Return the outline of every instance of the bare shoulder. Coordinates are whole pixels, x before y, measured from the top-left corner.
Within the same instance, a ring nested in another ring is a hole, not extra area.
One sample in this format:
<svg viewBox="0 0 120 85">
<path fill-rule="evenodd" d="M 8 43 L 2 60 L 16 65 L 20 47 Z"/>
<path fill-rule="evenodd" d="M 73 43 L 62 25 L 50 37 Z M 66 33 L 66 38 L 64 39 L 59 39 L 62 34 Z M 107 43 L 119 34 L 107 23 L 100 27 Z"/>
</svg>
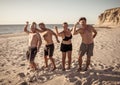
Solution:
<svg viewBox="0 0 120 85">
<path fill-rule="evenodd" d="M 47 28 L 47 31 L 52 32 L 54 32 L 52 30 Z"/>
<path fill-rule="evenodd" d="M 38 33 L 37 31 L 36 35 L 40 35 L 39 31 Z"/>
<path fill-rule="evenodd" d="M 49 33 L 54 34 L 56 33 L 52 30 L 50 29 L 49 29 L 47 29 Z"/>
<path fill-rule="evenodd" d="M 36 34 L 35 32 L 36 37 L 40 37 L 40 35 L 38 31 Z"/>
<path fill-rule="evenodd" d="M 88 28 L 92 30 L 94 30 L 94 27 L 91 25 L 87 25 Z"/>
<path fill-rule="evenodd" d="M 47 33 L 48 32 L 52 32 L 52 30 L 48 28 L 46 28 Z"/>
<path fill-rule="evenodd" d="M 87 25 L 87 27 L 92 29 L 94 27 L 91 25 Z"/>
</svg>

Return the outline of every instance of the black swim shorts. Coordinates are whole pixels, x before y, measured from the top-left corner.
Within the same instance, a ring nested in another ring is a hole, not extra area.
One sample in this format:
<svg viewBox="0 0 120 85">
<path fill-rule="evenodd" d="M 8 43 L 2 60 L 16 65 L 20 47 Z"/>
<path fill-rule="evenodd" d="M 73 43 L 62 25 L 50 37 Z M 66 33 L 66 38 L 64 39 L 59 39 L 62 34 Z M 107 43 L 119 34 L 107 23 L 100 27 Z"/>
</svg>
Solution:
<svg viewBox="0 0 120 85">
<path fill-rule="evenodd" d="M 37 47 L 28 47 L 28 51 L 26 53 L 27 60 L 31 61 L 30 62 L 34 61 L 35 57 L 37 53 Z"/>
<path fill-rule="evenodd" d="M 52 57 L 53 56 L 54 48 L 54 44 L 49 44 L 51 45 L 46 45 L 44 49 L 44 56 L 47 56 Z"/>
<path fill-rule="evenodd" d="M 60 51 L 64 52 L 71 51 L 72 51 L 72 44 L 65 44 L 61 43 Z"/>
</svg>

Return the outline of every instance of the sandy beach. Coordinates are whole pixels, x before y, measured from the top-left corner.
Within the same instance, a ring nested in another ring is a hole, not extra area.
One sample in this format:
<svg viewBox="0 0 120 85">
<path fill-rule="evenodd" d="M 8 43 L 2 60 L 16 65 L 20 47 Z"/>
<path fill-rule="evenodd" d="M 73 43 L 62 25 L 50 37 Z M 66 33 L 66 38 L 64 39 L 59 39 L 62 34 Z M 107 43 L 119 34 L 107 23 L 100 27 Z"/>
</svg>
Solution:
<svg viewBox="0 0 120 85">
<path fill-rule="evenodd" d="M 43 42 L 39 52 L 36 57 L 35 61 L 36 63 L 37 61 L 39 70 L 34 72 L 31 72 L 28 68 L 28 63 L 25 56 L 28 45 L 28 35 L 24 33 L 8 34 L 6 34 L 0 35 L 0 85 L 120 85 L 120 27 L 118 28 L 111 29 L 103 28 L 96 28 L 98 34 L 95 39 L 94 56 L 92 56 L 91 63 L 88 71 L 84 72 L 86 71 L 76 72 L 76 71 L 78 67 L 78 51 L 80 46 L 81 40 L 81 39 L 80 35 L 74 35 L 72 41 L 73 45 L 72 62 L 72 67 L 70 70 L 62 71 L 61 69 L 62 65 L 61 64 L 62 56 L 60 50 L 60 43 L 57 43 L 54 37 L 55 49 L 54 53 L 55 63 L 58 68 L 54 71 L 50 71 L 50 68 L 45 69 L 41 67 L 45 64 L 44 63 L 43 51 L 45 43 L 43 40 Z M 82 68 L 83 69 L 85 68 L 85 64 L 86 56 L 83 57 L 84 60 Z M 51 65 L 49 61 L 50 67 Z"/>
</svg>

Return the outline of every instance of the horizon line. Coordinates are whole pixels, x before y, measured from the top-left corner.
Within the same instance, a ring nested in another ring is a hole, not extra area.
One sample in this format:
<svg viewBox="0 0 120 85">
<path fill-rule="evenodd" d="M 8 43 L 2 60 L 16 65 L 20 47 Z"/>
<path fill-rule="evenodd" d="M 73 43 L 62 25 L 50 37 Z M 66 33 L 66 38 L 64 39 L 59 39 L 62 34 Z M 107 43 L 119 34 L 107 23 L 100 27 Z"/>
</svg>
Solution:
<svg viewBox="0 0 120 85">
<path fill-rule="evenodd" d="M 26 25 L 24 24 L 0 24 L 1 25 Z M 69 25 L 73 24 L 71 23 L 69 24 L 67 25 Z M 90 24 L 94 24 L 92 23 L 87 23 Z M 48 25 L 50 24 L 46 24 L 44 25 Z M 59 22 L 58 24 L 60 24 Z M 52 24 L 53 24 L 53 23 L 52 22 Z M 55 24 L 56 24 L 56 23 L 55 22 Z M 62 23 L 61 22 L 61 24 L 62 24 Z M 30 23 L 30 25 L 31 25 L 31 24 Z"/>
</svg>

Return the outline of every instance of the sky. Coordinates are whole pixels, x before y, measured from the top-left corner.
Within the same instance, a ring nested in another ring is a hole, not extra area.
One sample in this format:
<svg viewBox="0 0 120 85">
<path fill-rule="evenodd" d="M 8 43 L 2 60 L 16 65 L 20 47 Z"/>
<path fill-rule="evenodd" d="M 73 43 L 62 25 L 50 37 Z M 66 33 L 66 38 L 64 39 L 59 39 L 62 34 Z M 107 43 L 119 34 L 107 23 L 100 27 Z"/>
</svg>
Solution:
<svg viewBox="0 0 120 85">
<path fill-rule="evenodd" d="M 120 7 L 120 0 L 0 0 L 0 24 L 25 24 L 26 21 L 29 21 L 31 23 L 34 21 L 38 23 L 43 22 L 46 24 L 62 24 L 64 22 L 68 22 L 69 24 L 73 24 L 78 21 L 80 17 L 86 17 L 87 19 L 87 23 L 91 24 L 95 24 L 97 22 L 98 16 L 102 13 L 107 9 L 118 7 Z"/>
</svg>

